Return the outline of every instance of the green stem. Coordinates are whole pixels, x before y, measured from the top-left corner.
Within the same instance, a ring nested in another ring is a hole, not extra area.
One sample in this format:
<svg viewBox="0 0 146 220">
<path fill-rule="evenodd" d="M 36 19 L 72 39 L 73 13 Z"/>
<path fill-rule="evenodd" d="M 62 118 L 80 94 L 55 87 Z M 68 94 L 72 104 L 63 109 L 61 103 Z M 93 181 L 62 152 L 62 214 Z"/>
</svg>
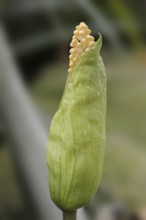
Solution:
<svg viewBox="0 0 146 220">
<path fill-rule="evenodd" d="M 76 216 L 77 212 L 76 210 L 72 212 L 69 212 L 63 211 L 63 220 L 76 220 L 76 218 L 77 214 Z"/>
</svg>

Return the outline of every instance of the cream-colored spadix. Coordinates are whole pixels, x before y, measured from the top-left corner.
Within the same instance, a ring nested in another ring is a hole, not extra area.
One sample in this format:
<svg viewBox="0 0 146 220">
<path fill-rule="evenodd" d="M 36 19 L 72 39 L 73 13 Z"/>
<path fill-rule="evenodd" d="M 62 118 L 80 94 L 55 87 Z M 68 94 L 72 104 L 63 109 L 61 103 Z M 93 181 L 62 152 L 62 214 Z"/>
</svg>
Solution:
<svg viewBox="0 0 146 220">
<path fill-rule="evenodd" d="M 88 27 L 84 22 L 81 22 L 77 27 L 76 25 L 76 30 L 72 33 L 74 34 L 72 38 L 71 44 L 69 45 L 73 48 L 70 49 L 69 63 L 69 67 L 70 67 L 68 71 L 70 74 L 73 71 L 74 67 L 81 56 L 82 55 L 83 55 L 86 50 L 87 52 L 87 50 L 95 45 L 94 37 L 90 35 L 91 31 Z"/>
</svg>

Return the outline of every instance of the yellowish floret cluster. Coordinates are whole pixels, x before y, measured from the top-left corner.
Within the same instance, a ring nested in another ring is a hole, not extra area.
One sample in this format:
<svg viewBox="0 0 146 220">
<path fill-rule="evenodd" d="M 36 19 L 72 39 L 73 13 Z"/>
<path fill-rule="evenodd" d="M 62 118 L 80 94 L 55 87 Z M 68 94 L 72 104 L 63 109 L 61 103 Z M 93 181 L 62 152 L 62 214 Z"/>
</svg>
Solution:
<svg viewBox="0 0 146 220">
<path fill-rule="evenodd" d="M 84 22 L 81 22 L 76 28 L 76 30 L 72 33 L 74 34 L 72 38 L 71 44 L 69 45 L 73 48 L 70 49 L 69 63 L 69 67 L 68 72 L 71 73 L 72 73 L 73 69 L 80 57 L 82 55 L 88 50 L 95 45 L 94 37 L 90 35 L 91 31 L 88 27 Z"/>
</svg>

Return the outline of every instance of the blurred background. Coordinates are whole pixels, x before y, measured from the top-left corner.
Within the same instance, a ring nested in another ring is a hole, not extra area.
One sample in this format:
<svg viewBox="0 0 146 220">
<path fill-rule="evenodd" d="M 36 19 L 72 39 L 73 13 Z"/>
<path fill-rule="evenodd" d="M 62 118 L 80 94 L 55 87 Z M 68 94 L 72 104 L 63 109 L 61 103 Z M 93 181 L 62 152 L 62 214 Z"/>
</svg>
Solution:
<svg viewBox="0 0 146 220">
<path fill-rule="evenodd" d="M 136 213 L 137 219 L 146 219 L 146 95 L 146 24 L 146 1 L 126 0 L 57 0 L 0 0 L 1 24 L 0 33 L 5 36 L 0 38 L 0 153 L 0 219 L 4 220 L 23 219 L 27 220 L 40 219 L 44 220 L 56 217 L 54 213 L 58 211 L 47 197 L 48 193 L 47 186 L 47 174 L 45 162 L 45 150 L 50 121 L 57 109 L 60 101 L 67 76 L 69 51 L 69 46 L 75 26 L 82 21 L 86 23 L 92 31 L 92 35 L 97 39 L 99 31 L 103 37 L 103 47 L 101 53 L 106 67 L 108 88 L 107 95 L 107 142 L 103 177 L 100 189 L 94 200 L 85 210 L 85 216 L 91 218 L 95 217 L 99 219 L 129 219 L 126 214 L 121 218 L 115 213 L 126 213 L 131 216 Z M 109 217 L 96 216 L 95 212 L 99 209 Z M 46 213 L 45 218 L 42 213 Z M 48 201 L 49 206 L 45 205 Z"/>
</svg>

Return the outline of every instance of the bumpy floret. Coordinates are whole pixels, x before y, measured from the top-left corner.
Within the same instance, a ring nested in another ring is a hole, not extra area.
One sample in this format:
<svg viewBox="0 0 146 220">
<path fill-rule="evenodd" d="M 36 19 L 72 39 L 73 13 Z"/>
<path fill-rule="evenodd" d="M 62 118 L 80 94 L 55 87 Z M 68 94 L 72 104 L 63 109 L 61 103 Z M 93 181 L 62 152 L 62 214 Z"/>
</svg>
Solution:
<svg viewBox="0 0 146 220">
<path fill-rule="evenodd" d="M 68 72 L 71 74 L 75 66 L 81 55 L 83 55 L 87 50 L 95 45 L 94 37 L 90 35 L 91 31 L 88 27 L 84 22 L 81 22 L 76 28 L 76 30 L 72 33 L 74 33 L 70 46 L 71 46 L 69 60 L 69 67 Z"/>
</svg>

